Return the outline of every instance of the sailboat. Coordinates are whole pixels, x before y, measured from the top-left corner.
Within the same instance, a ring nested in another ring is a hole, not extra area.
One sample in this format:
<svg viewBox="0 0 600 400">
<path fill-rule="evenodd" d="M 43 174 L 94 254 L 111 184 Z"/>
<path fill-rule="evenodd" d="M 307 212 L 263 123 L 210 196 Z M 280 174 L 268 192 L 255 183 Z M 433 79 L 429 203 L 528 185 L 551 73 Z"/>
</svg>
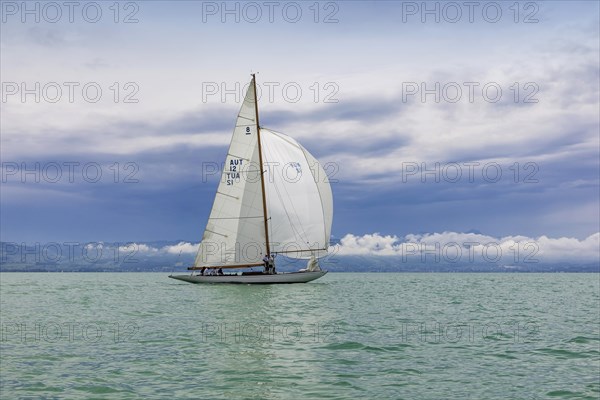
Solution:
<svg viewBox="0 0 600 400">
<path fill-rule="evenodd" d="M 294 139 L 282 133 L 262 127 L 259 122 L 258 104 L 255 73 L 252 77 L 239 112 L 220 181 L 205 230 L 190 274 L 168 276 L 172 278 L 192 283 L 237 283 L 252 284 L 301 283 L 310 282 L 323 276 L 328 272 L 320 268 L 318 259 L 327 255 L 333 215 L 333 200 L 331 187 L 324 170 L 318 161 L 301 145 Z M 278 272 L 275 267 L 279 255 L 296 259 L 308 259 L 307 267 L 294 272 Z M 223 273 L 224 268 L 227 272 L 234 269 L 243 270 L 233 273 Z"/>
</svg>

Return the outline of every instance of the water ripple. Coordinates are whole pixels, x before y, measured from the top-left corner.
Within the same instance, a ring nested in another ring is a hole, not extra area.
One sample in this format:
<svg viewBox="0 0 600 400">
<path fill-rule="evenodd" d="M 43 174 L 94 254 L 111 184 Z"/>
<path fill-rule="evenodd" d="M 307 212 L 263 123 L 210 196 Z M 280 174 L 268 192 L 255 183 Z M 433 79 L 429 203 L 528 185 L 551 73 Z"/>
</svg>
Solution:
<svg viewBox="0 0 600 400">
<path fill-rule="evenodd" d="M 600 394 L 600 303 L 598 274 L 330 274 L 312 284 L 261 286 L 194 285 L 177 283 L 160 274 L 87 274 L 1 274 L 0 299 L 2 333 L 0 365 L 2 372 L 0 398 L 39 398 L 54 399 L 107 398 L 116 399 L 161 398 L 245 399 L 352 398 L 386 399 L 393 398 L 597 398 Z"/>
</svg>

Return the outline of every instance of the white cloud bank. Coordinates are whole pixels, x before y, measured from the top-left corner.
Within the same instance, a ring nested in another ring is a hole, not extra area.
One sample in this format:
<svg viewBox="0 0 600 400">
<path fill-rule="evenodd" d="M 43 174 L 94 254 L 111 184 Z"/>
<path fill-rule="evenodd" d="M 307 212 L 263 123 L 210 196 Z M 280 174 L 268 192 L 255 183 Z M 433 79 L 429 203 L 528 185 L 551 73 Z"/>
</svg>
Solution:
<svg viewBox="0 0 600 400">
<path fill-rule="evenodd" d="M 166 246 L 161 249 L 161 251 L 166 252 L 172 254 L 195 254 L 198 249 L 199 243 L 195 244 L 190 243 L 186 242 L 181 242 L 176 245 Z"/>
<path fill-rule="evenodd" d="M 347 234 L 341 239 L 339 244 L 330 247 L 330 256 L 357 256 L 400 257 L 404 260 L 440 263 L 498 263 L 506 265 L 525 263 L 600 263 L 600 232 L 593 234 L 582 240 L 568 237 L 550 238 L 544 235 L 536 238 L 524 236 L 509 236 L 497 238 L 492 236 L 475 233 L 443 232 L 441 233 L 411 234 L 401 237 L 395 235 L 367 234 L 361 236 Z M 199 243 L 179 242 L 178 244 L 159 247 L 153 247 L 146 244 L 131 244 L 122 251 L 136 249 L 139 253 L 149 255 L 194 255 L 197 251 Z"/>
<path fill-rule="evenodd" d="M 582 240 L 567 237 L 553 238 L 542 236 L 535 238 L 523 236 L 509 236 L 498 238 L 486 235 L 473 233 L 441 232 L 443 233 L 411 234 L 401 237 L 394 235 L 382 235 L 378 233 L 357 236 L 349 233 L 341 239 L 339 245 L 330 247 L 331 252 L 343 256 L 355 255 L 372 256 L 398 256 L 404 259 L 419 259 L 423 261 L 442 262 L 497 262 L 506 264 L 517 263 L 558 262 L 578 262 L 595 263 L 600 262 L 600 232 L 593 234 Z"/>
</svg>

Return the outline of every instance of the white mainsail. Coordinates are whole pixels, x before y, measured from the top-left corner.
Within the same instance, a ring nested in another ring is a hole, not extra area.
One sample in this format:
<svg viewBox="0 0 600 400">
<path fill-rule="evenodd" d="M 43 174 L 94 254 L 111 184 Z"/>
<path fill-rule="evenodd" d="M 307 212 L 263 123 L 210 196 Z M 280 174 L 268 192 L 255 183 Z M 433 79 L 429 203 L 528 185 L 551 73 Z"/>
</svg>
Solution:
<svg viewBox="0 0 600 400">
<path fill-rule="evenodd" d="M 255 83 L 253 77 L 239 112 L 221 179 L 206 228 L 195 261 L 195 267 L 237 267 L 261 265 L 263 255 L 269 252 L 282 254 L 294 258 L 322 257 L 326 254 L 329 243 L 333 212 L 333 204 L 331 188 L 324 170 L 315 158 L 295 140 L 281 133 L 260 127 L 260 147 L 258 140 L 257 108 L 255 94 Z"/>
<path fill-rule="evenodd" d="M 195 261 L 195 267 L 210 266 L 228 266 L 260 264 L 265 250 L 265 238 L 264 219 L 258 149 L 256 116 L 255 109 L 255 90 L 251 81 L 238 116 L 224 166 L 222 176 L 202 240 Z"/>
<path fill-rule="evenodd" d="M 284 254 L 289 257 L 300 258 L 320 257 L 326 254 L 329 243 L 333 212 L 332 192 L 327 176 L 319 162 L 302 146 L 296 140 L 286 135 L 261 127 L 261 139 L 263 154 L 263 165 L 269 222 L 269 236 L 271 247 L 271 252 Z"/>
</svg>

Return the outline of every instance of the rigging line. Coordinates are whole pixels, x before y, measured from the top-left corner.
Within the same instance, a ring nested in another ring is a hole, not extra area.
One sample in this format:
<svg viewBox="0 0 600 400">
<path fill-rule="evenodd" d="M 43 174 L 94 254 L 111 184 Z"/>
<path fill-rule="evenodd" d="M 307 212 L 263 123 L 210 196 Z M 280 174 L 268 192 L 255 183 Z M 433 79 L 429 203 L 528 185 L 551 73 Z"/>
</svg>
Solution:
<svg viewBox="0 0 600 400">
<path fill-rule="evenodd" d="M 262 218 L 262 216 L 250 216 L 248 217 L 225 217 L 209 218 L 209 220 L 232 220 L 243 219 L 247 219 Z"/>
<path fill-rule="evenodd" d="M 225 196 L 230 197 L 234 199 L 239 200 L 239 197 L 230 195 L 219 191 L 218 191 L 215 193 Z"/>
<path fill-rule="evenodd" d="M 214 234 L 222 236 L 227 238 L 229 236 L 224 234 L 223 234 L 207 229 L 205 229 L 205 232 L 209 232 Z"/>
<path fill-rule="evenodd" d="M 241 159 L 246 161 L 250 161 L 250 159 L 248 158 L 243 157 L 230 153 L 228 153 L 228 155 L 234 157 L 232 158 L 236 158 Z"/>
<path fill-rule="evenodd" d="M 294 250 L 282 251 L 276 252 L 277 254 L 294 253 L 308 253 L 310 252 L 311 254 L 316 251 L 320 251 L 327 250 L 327 248 L 323 248 L 311 249 L 310 248 L 306 250 Z"/>
</svg>

